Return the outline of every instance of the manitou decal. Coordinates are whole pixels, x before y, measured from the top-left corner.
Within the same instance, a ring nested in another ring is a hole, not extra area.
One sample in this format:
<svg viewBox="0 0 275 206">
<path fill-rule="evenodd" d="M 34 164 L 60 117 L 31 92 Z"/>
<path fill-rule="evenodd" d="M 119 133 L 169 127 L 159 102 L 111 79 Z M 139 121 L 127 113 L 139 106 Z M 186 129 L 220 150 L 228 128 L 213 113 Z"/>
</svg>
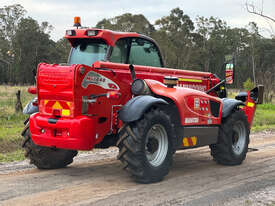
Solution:
<svg viewBox="0 0 275 206">
<path fill-rule="evenodd" d="M 102 75 L 92 71 L 91 71 L 89 72 L 88 72 L 82 82 L 82 87 L 86 89 L 89 85 L 96 85 L 101 87 L 105 89 L 119 90 L 120 89 L 118 85 L 116 83 Z"/>
<path fill-rule="evenodd" d="M 206 86 L 204 85 L 202 85 L 202 80 L 200 79 L 193 79 L 183 78 L 179 78 L 179 81 L 177 86 L 179 87 L 183 87 L 197 90 L 204 92 L 206 91 Z M 186 85 L 186 82 L 192 83 L 193 84 L 189 84 L 187 83 Z M 196 84 L 197 83 L 199 84 Z"/>
</svg>

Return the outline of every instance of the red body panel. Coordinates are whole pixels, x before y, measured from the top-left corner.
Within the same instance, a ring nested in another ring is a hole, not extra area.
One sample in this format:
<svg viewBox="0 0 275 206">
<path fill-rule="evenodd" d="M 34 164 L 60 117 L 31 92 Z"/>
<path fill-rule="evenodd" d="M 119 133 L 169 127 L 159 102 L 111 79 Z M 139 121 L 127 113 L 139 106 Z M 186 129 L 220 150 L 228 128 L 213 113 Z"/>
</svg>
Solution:
<svg viewBox="0 0 275 206">
<path fill-rule="evenodd" d="M 169 88 L 157 81 L 153 80 L 145 80 L 147 84 L 153 92 L 158 95 L 167 97 L 171 99 L 176 104 L 180 114 L 181 122 L 181 126 L 200 125 L 216 125 L 220 124 L 221 118 L 220 119 L 222 108 L 221 99 L 206 94 L 206 93 L 186 88 Z M 210 100 L 216 102 L 220 104 L 219 113 L 219 117 L 214 117 L 211 113 Z"/>
<path fill-rule="evenodd" d="M 210 82 L 220 82 L 212 73 L 195 71 L 183 70 L 167 68 L 152 67 L 148 66 L 143 66 L 135 65 L 135 70 L 137 78 L 144 79 L 151 79 L 156 80 L 162 83 L 165 76 L 179 77 L 179 81 L 178 86 L 184 87 L 188 87 L 194 89 L 202 91 L 206 91 L 212 87 L 212 83 L 210 86 Z M 121 64 L 108 62 L 104 62 L 98 61 L 93 64 L 93 67 L 96 68 L 106 69 L 106 68 L 114 70 L 114 78 L 118 77 L 121 82 L 127 80 L 128 83 L 132 82 L 131 78 L 128 64 Z M 130 87 L 129 83 L 127 87 Z"/>
<path fill-rule="evenodd" d="M 34 143 L 43 146 L 54 147 L 66 149 L 84 150 L 88 150 L 92 149 L 95 143 L 96 131 L 96 118 L 84 116 L 78 116 L 72 119 L 64 118 L 59 118 L 56 123 L 49 123 L 49 116 L 44 116 L 39 113 L 35 113 L 30 118 L 30 130 Z"/>
</svg>

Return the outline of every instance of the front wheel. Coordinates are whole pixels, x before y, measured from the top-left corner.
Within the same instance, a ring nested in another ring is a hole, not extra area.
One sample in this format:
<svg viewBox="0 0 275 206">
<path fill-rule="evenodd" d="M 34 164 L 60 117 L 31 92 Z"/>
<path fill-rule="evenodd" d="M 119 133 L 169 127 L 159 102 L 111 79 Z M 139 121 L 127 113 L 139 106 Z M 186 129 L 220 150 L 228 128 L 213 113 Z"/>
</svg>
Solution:
<svg viewBox="0 0 275 206">
<path fill-rule="evenodd" d="M 77 155 L 77 151 L 71 150 L 57 149 L 55 148 L 43 147 L 35 144 L 33 143 L 29 129 L 28 127 L 24 133 L 24 139 L 22 147 L 25 148 L 25 157 L 29 159 L 30 159 L 30 163 L 35 165 L 37 168 L 42 169 L 54 169 L 66 167 L 68 165 L 73 162 L 73 158 Z"/>
<path fill-rule="evenodd" d="M 229 165 L 238 165 L 242 163 L 246 156 L 248 150 L 249 138 L 249 125 L 246 116 L 242 110 L 236 110 L 225 119 L 222 122 L 219 133 L 218 142 L 219 143 L 210 145 L 211 154 L 216 162 L 220 164 Z"/>
<path fill-rule="evenodd" d="M 175 135 L 169 116 L 159 109 L 151 109 L 139 120 L 132 123 L 126 124 L 123 126 L 119 133 L 120 138 L 117 144 L 119 148 L 119 153 L 118 157 L 124 165 L 127 170 L 131 173 L 136 181 L 142 183 L 149 183 L 161 181 L 168 173 L 172 164 L 172 158 L 174 151 L 172 141 Z"/>
</svg>

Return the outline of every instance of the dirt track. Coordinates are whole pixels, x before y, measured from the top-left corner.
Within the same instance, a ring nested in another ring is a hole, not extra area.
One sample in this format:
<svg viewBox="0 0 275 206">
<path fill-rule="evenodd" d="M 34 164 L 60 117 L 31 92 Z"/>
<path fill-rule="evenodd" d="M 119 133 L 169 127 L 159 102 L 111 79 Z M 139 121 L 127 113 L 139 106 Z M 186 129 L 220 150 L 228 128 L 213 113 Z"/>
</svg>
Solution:
<svg viewBox="0 0 275 206">
<path fill-rule="evenodd" d="M 161 206 L 168 205 L 247 205 L 275 205 L 275 133 L 260 133 L 251 135 L 251 140 L 250 147 L 259 151 L 250 150 L 246 160 L 242 165 L 233 167 L 217 165 L 210 156 L 208 147 L 192 150 L 188 150 L 177 152 L 174 159 L 173 167 L 168 176 L 162 182 L 148 185 L 135 184 L 126 172 L 122 171 L 120 162 L 116 160 L 116 149 L 102 150 L 88 154 L 82 154 L 76 158 L 75 163 L 64 169 L 52 170 L 39 170 L 29 166 L 26 162 L 0 165 L 0 205 L 10 205 L 12 206 L 21 205 L 99 205 L 103 206 L 110 205 L 157 205 Z"/>
</svg>

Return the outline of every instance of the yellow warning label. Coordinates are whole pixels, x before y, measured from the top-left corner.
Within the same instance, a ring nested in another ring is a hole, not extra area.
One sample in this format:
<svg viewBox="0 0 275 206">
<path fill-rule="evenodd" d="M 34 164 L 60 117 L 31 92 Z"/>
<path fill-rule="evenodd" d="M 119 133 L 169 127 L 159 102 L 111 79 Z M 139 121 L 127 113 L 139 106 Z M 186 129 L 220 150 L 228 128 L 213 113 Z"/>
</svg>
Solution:
<svg viewBox="0 0 275 206">
<path fill-rule="evenodd" d="M 254 103 L 250 102 L 248 102 L 247 105 L 249 107 L 254 107 Z"/>
</svg>

